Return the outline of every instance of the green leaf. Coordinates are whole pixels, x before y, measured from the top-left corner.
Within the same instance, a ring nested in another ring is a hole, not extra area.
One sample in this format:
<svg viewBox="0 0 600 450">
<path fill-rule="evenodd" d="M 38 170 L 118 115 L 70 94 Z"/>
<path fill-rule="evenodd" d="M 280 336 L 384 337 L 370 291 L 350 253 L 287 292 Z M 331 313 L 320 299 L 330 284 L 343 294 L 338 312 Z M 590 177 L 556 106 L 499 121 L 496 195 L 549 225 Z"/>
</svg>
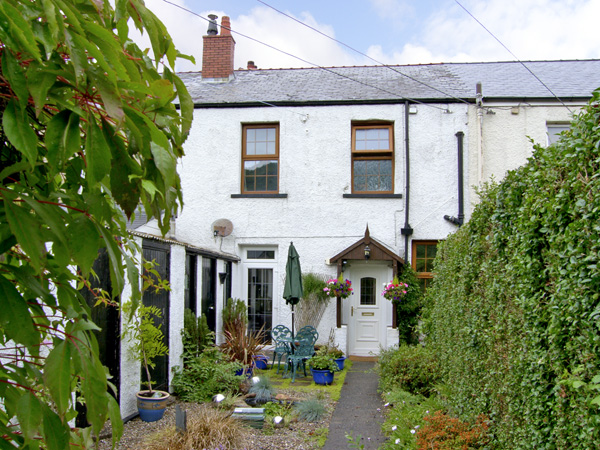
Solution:
<svg viewBox="0 0 600 450">
<path fill-rule="evenodd" d="M 37 344 L 37 334 L 25 300 L 17 290 L 13 284 L 0 274 L 0 297 L 2 300 L 2 314 L 0 314 L 0 324 L 7 338 L 11 339 L 20 344 L 31 346 Z"/>
<path fill-rule="evenodd" d="M 42 419 L 42 407 L 40 401 L 30 391 L 24 392 L 17 405 L 17 415 L 22 432 L 26 439 L 33 439 L 38 434 Z"/>
<path fill-rule="evenodd" d="M 16 203 L 16 197 L 6 191 L 2 194 L 5 198 L 4 204 L 9 225 L 18 242 L 29 257 L 33 266 L 38 270 L 45 251 L 45 239 L 43 239 L 40 230 L 40 224 L 27 210 Z"/>
<path fill-rule="evenodd" d="M 46 360 L 44 371 L 44 384 L 49 389 L 59 414 L 63 417 L 69 406 L 71 391 L 70 387 L 72 375 L 71 374 L 71 355 L 70 346 L 67 341 L 63 341 L 53 347 Z"/>
<path fill-rule="evenodd" d="M 93 66 L 90 66 L 88 72 L 87 72 L 101 96 L 105 108 L 108 113 L 117 123 L 121 123 L 124 116 L 121 97 L 116 85 L 109 80 L 104 72 L 97 67 Z"/>
<path fill-rule="evenodd" d="M 174 83 L 176 87 L 178 96 L 182 118 L 182 132 L 184 136 L 187 136 L 191 128 L 193 118 L 194 104 L 188 91 L 187 88 L 181 79 L 177 77 L 174 78 Z"/>
<path fill-rule="evenodd" d="M 56 80 L 56 75 L 53 73 L 47 70 L 38 63 L 34 61 L 28 66 L 27 73 L 28 87 L 35 105 L 36 112 L 36 116 L 39 116 L 47 100 L 48 92 Z"/>
<path fill-rule="evenodd" d="M 86 416 L 93 429 L 95 434 L 99 434 L 103 427 L 107 413 L 107 408 L 109 407 L 106 376 L 104 368 L 95 354 L 83 354 L 81 357 L 84 376 L 82 388 L 86 404 Z"/>
<path fill-rule="evenodd" d="M 9 2 L 3 1 L 0 4 L 0 29 L 4 37 L 5 45 L 17 53 L 24 50 L 32 57 L 39 61 L 41 56 L 37 46 L 35 37 L 28 22 L 24 18 L 20 11 L 15 8 Z"/>
<path fill-rule="evenodd" d="M 117 402 L 109 393 L 105 393 L 108 397 L 108 401 L 109 417 L 111 423 L 112 433 L 112 448 L 115 448 L 122 435 L 124 430 L 122 418 L 121 417 L 119 404 Z"/>
<path fill-rule="evenodd" d="M 88 167 L 88 177 L 90 188 L 101 182 L 109 172 L 111 167 L 111 152 L 104 137 L 104 134 L 90 114 L 86 131 L 86 159 Z"/>
<path fill-rule="evenodd" d="M 176 161 L 172 153 L 161 147 L 153 142 L 151 142 L 151 148 L 155 164 L 163 177 L 166 186 L 172 186 L 175 181 L 176 175 Z"/>
<path fill-rule="evenodd" d="M 152 203 L 154 200 L 154 198 L 157 193 L 160 193 L 156 186 L 152 181 L 148 180 L 142 180 L 142 186 L 144 190 L 148 195 L 149 193 Z"/>
<path fill-rule="evenodd" d="M 68 450 L 69 448 L 70 429 L 67 423 L 63 423 L 57 414 L 51 410 L 48 406 L 44 405 L 42 408 L 43 416 L 43 426 L 45 439 L 48 450 Z"/>
<path fill-rule="evenodd" d="M 25 72 L 11 52 L 5 50 L 2 54 L 2 73 L 9 83 L 10 87 L 17 96 L 21 109 L 24 110 L 28 104 L 29 94 L 26 81 Z"/>
<path fill-rule="evenodd" d="M 92 266 L 97 257 L 97 253 L 101 240 L 96 228 L 91 218 L 83 214 L 72 220 L 66 229 L 66 234 L 70 242 L 77 242 L 77 245 L 70 246 L 73 256 L 73 260 L 81 269 L 85 277 L 89 273 Z"/>
<path fill-rule="evenodd" d="M 14 99 L 10 99 L 4 110 L 2 119 L 2 123 L 6 136 L 16 149 L 22 153 L 29 161 L 31 165 L 34 165 L 37 159 L 37 147 L 38 139 L 36 134 L 31 127 L 25 113 Z"/>
</svg>

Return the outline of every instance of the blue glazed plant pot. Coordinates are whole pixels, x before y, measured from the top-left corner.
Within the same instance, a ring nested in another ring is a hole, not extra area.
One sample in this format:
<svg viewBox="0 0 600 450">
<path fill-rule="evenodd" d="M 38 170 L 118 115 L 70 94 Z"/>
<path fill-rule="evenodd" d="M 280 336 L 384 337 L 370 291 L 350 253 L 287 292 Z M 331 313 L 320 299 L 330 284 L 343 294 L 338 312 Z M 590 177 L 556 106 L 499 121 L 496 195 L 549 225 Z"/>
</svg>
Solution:
<svg viewBox="0 0 600 450">
<path fill-rule="evenodd" d="M 266 370 L 268 366 L 268 359 L 266 356 L 262 355 L 258 355 L 254 357 L 255 368 L 258 369 L 262 370 Z"/>
<path fill-rule="evenodd" d="M 248 378 L 251 378 L 253 375 L 253 367 L 246 367 L 236 371 L 235 374 L 236 376 L 240 376 L 244 375 Z"/>
<path fill-rule="evenodd" d="M 144 396 L 149 391 L 141 391 L 136 394 L 138 411 L 142 421 L 149 422 L 159 421 L 163 416 L 167 405 L 170 394 L 164 391 L 153 391 L 153 393 L 159 393 L 161 397 L 150 397 Z"/>
<path fill-rule="evenodd" d="M 314 382 L 319 385 L 332 385 L 334 377 L 334 372 L 327 370 L 311 369 L 312 374 Z"/>
<path fill-rule="evenodd" d="M 344 369 L 344 366 L 346 357 L 342 357 L 334 360 L 336 363 L 340 371 Z"/>
</svg>

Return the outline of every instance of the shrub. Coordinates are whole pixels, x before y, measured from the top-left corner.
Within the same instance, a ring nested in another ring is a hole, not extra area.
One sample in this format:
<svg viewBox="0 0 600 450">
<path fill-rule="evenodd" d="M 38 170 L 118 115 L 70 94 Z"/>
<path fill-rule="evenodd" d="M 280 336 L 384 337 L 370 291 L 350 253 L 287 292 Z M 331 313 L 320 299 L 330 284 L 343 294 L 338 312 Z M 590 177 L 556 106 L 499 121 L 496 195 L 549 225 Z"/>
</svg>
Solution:
<svg viewBox="0 0 600 450">
<path fill-rule="evenodd" d="M 323 290 L 326 286 L 326 280 L 329 278 L 325 275 L 308 272 L 302 275 L 303 295 L 303 299 L 296 305 L 295 320 L 295 328 L 299 329 L 306 325 L 310 325 L 317 328 L 330 301 Z"/>
<path fill-rule="evenodd" d="M 248 324 L 247 306 L 245 302 L 239 299 L 229 298 L 222 312 L 223 328 L 224 333 L 239 334 L 245 332 Z"/>
<path fill-rule="evenodd" d="M 397 326 L 399 334 L 399 344 L 418 344 L 418 336 L 417 327 L 422 305 L 423 292 L 418 281 L 415 270 L 409 266 L 405 266 L 402 272 L 397 277 L 398 281 L 408 285 L 407 292 L 400 301 L 395 303 L 397 314 Z"/>
<path fill-rule="evenodd" d="M 216 393 L 233 393 L 238 391 L 242 377 L 235 375 L 235 372 L 241 368 L 241 364 L 234 362 L 230 362 L 228 358 L 215 347 L 209 347 L 203 351 L 200 356 L 189 359 L 182 370 L 177 370 L 172 381 L 172 386 L 175 393 L 184 401 L 209 401 Z"/>
<path fill-rule="evenodd" d="M 383 394 L 388 406 L 386 420 L 382 427 L 384 434 L 388 436 L 388 442 L 384 444 L 383 449 L 396 450 L 414 450 L 416 447 L 416 433 L 425 423 L 424 419 L 435 411 L 443 409 L 443 404 L 435 394 L 428 398 L 421 395 L 414 395 L 402 390 L 394 390 Z"/>
<path fill-rule="evenodd" d="M 434 354 L 429 348 L 421 346 L 412 346 L 402 345 L 399 347 L 394 347 L 380 352 L 378 365 L 378 369 L 380 377 L 380 390 L 387 391 L 402 389 L 414 394 L 418 394 L 429 395 L 433 390 L 434 385 L 440 381 L 440 370 Z"/>
<path fill-rule="evenodd" d="M 178 433 L 174 427 L 170 427 L 151 436 L 142 446 L 142 450 L 162 450 L 166 449 L 173 450 L 236 448 L 242 448 L 247 441 L 247 432 L 245 426 L 231 417 L 230 412 L 217 409 L 207 406 L 203 406 L 198 413 L 188 417 L 186 433 Z"/>
<path fill-rule="evenodd" d="M 440 246 L 435 263 L 436 276 L 426 294 L 424 318 L 428 344 L 436 350 L 447 384 L 451 386 L 450 405 L 461 415 L 473 417 L 483 413 L 494 419 L 495 434 L 491 446 L 510 449 L 553 448 L 596 448 L 600 439 L 600 415 L 592 393 L 580 386 L 593 386 L 595 377 L 600 374 L 600 336 L 598 332 L 600 305 L 600 186 L 598 149 L 600 140 L 600 90 L 595 90 L 591 104 L 576 117 L 569 131 L 555 144 L 547 147 L 537 145 L 527 164 L 509 173 L 501 183 L 482 190 L 480 203 L 473 212 L 470 220 Z"/>
<path fill-rule="evenodd" d="M 475 424 L 471 424 L 464 422 L 457 418 L 452 417 L 440 411 L 436 412 L 424 418 L 425 424 L 416 432 L 417 444 L 417 450 L 468 450 L 482 448 L 488 441 L 486 433 L 488 429 L 487 421 L 485 416 L 479 416 Z"/>
<path fill-rule="evenodd" d="M 213 345 L 215 336 L 208 326 L 206 316 L 195 317 L 195 315 L 190 309 L 186 308 L 184 312 L 184 327 L 181 332 L 182 336 L 183 350 L 183 356 L 184 360 L 199 356 L 206 347 Z"/>
<path fill-rule="evenodd" d="M 255 395 L 256 402 L 259 404 L 266 403 L 270 401 L 275 393 L 275 389 L 272 384 L 270 378 L 266 376 L 259 376 L 257 381 L 252 380 L 254 381 L 248 392 Z"/>
<path fill-rule="evenodd" d="M 310 398 L 296 404 L 295 409 L 299 419 L 309 422 L 316 422 L 320 421 L 326 412 L 326 408 L 324 403 L 316 398 Z"/>
</svg>

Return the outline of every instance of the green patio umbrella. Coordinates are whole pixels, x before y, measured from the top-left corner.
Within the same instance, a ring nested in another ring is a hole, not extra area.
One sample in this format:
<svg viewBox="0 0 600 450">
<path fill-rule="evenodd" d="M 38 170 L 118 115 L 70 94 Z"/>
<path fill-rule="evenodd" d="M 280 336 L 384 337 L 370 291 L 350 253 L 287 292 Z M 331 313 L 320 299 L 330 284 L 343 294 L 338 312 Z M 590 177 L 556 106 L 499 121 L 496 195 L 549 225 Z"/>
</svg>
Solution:
<svg viewBox="0 0 600 450">
<path fill-rule="evenodd" d="M 299 256 L 292 242 L 291 241 L 288 251 L 288 258 L 286 266 L 286 275 L 283 296 L 287 304 L 290 304 L 292 309 L 292 335 L 294 335 L 294 306 L 299 302 L 303 295 L 302 276 Z"/>
</svg>

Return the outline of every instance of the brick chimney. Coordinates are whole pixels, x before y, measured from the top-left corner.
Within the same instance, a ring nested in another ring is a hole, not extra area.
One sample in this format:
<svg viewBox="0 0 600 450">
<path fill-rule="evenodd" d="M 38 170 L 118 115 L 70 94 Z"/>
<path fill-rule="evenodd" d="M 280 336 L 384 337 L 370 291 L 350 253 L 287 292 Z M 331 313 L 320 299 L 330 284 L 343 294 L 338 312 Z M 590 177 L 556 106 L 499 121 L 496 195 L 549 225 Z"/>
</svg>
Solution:
<svg viewBox="0 0 600 450">
<path fill-rule="evenodd" d="M 255 65 L 254 61 L 248 61 L 247 66 L 247 70 L 257 70 L 257 66 Z"/>
<path fill-rule="evenodd" d="M 231 26 L 229 17 L 223 15 L 221 23 L 221 31 L 219 35 L 211 34 L 210 27 L 207 35 L 203 36 L 202 79 L 224 78 L 228 78 L 233 74 L 234 68 L 234 52 L 235 42 L 230 30 Z"/>
</svg>

